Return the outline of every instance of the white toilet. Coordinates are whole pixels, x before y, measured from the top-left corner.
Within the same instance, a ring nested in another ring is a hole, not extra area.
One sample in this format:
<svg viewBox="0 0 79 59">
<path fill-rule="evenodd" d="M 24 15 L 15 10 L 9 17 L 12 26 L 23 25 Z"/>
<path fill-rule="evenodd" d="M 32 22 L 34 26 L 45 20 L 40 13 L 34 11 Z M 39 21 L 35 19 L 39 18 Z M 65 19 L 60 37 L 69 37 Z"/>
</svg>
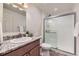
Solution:
<svg viewBox="0 0 79 59">
<path fill-rule="evenodd" d="M 44 56 L 49 56 L 50 54 L 49 50 L 52 48 L 52 45 L 51 45 L 47 43 L 43 43 L 39 46 L 43 47 L 41 48 L 45 50 L 45 52 L 41 52 L 41 55 Z"/>
</svg>

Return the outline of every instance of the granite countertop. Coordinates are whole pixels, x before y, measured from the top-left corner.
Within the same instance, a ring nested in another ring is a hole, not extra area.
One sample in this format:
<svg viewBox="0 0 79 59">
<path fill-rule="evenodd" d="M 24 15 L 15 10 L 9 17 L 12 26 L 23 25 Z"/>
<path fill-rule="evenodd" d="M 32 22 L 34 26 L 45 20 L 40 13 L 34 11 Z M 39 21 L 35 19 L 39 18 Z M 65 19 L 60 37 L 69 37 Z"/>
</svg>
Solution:
<svg viewBox="0 0 79 59">
<path fill-rule="evenodd" d="M 11 40 L 4 41 L 2 45 L 0 47 L 0 54 L 4 54 L 10 52 L 8 51 L 13 50 L 17 49 L 17 48 L 30 43 L 41 38 L 41 36 L 37 37 L 34 37 L 30 38 L 29 36 L 30 40 L 26 40 L 28 37 L 24 37 Z M 24 42 L 20 42 L 20 40 L 23 41 L 21 40 L 25 40 Z M 19 40 L 19 43 L 16 43 L 17 40 Z M 22 39 L 23 38 L 25 39 Z M 14 43 L 14 41 L 15 41 L 15 42 Z"/>
</svg>

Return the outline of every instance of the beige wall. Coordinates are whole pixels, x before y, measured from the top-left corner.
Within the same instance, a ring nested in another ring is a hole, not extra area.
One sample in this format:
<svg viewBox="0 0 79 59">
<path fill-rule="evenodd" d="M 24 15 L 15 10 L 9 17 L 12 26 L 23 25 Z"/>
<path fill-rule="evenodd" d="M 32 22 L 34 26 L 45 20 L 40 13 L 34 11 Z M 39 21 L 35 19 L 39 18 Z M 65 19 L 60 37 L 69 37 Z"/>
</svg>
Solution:
<svg viewBox="0 0 79 59">
<path fill-rule="evenodd" d="M 42 21 L 42 16 L 39 10 L 35 7 L 29 7 L 26 11 L 26 18 L 27 22 L 26 20 L 27 28 L 27 30 L 33 33 L 35 37 L 36 36 L 40 36 L 41 35 L 41 31 Z"/>
</svg>

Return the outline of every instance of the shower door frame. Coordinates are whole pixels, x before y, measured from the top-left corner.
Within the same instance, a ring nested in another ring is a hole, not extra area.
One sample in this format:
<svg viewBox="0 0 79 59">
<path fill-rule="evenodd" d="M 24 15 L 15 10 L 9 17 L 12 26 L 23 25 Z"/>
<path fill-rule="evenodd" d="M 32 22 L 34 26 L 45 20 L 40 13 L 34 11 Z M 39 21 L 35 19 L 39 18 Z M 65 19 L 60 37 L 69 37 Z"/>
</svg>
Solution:
<svg viewBox="0 0 79 59">
<path fill-rule="evenodd" d="M 48 17 L 44 18 L 43 23 L 43 41 L 45 44 L 45 20 L 47 20 L 53 18 L 61 17 L 69 15 L 74 15 L 74 27 L 75 29 L 76 19 L 76 12 L 70 12 L 72 13 L 67 13 L 55 16 Z M 76 55 L 76 47 L 77 41 L 76 43 L 76 38 L 74 36 L 74 55 Z M 71 52 L 63 51 L 69 53 Z"/>
</svg>

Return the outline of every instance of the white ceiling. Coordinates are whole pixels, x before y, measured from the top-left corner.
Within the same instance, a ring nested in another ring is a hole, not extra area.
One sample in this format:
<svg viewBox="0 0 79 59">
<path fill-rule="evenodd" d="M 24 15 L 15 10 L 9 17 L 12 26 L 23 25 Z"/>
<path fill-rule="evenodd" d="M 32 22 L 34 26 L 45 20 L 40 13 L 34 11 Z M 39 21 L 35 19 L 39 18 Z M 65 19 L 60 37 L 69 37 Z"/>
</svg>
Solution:
<svg viewBox="0 0 79 59">
<path fill-rule="evenodd" d="M 27 5 L 32 5 L 37 7 L 40 11 L 46 14 L 54 14 L 52 15 L 56 14 L 54 15 L 65 12 L 69 12 L 69 11 L 73 10 L 74 6 L 74 4 L 72 3 L 39 3 L 33 4 L 35 3 L 31 3 Z M 55 11 L 56 7 L 58 9 L 59 10 Z"/>
<path fill-rule="evenodd" d="M 73 10 L 74 6 L 74 4 L 72 3 L 30 3 L 27 5 L 30 6 L 28 7 L 33 6 L 37 7 L 40 11 L 41 12 L 47 15 L 49 14 L 56 15 L 60 13 L 67 12 L 69 12 Z M 23 15 L 27 14 L 26 13 L 26 12 L 18 10 L 19 9 L 13 8 L 11 5 L 5 4 L 4 3 L 4 7 L 10 9 L 19 13 Z M 55 9 L 56 8 L 59 10 L 55 11 Z"/>
</svg>

